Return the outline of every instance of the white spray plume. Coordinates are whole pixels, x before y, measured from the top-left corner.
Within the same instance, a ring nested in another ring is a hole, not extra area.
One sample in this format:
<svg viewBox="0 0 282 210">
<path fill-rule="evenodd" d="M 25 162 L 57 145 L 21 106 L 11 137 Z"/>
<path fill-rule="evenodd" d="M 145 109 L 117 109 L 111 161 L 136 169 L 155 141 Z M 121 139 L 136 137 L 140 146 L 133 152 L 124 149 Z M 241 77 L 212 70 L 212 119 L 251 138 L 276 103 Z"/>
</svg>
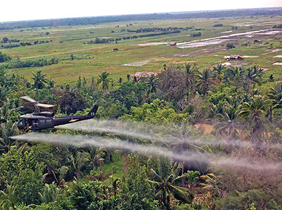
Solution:
<svg viewBox="0 0 282 210">
<path fill-rule="evenodd" d="M 243 167 L 255 170 L 262 170 L 281 169 L 282 163 L 278 162 L 279 163 L 260 161 L 250 161 L 245 159 L 233 158 L 226 157 L 222 156 L 216 157 L 216 155 L 212 155 L 207 153 L 200 153 L 188 151 L 178 152 L 174 152 L 168 149 L 159 146 L 149 145 L 143 145 L 131 143 L 117 139 L 110 139 L 98 136 L 81 136 L 61 134 L 53 134 L 31 133 L 27 133 L 29 134 L 20 135 L 12 137 L 13 139 L 20 140 L 32 141 L 37 142 L 45 142 L 55 144 L 70 145 L 78 147 L 93 146 L 100 147 L 104 147 L 110 149 L 118 149 L 136 152 L 146 155 L 150 154 L 151 155 L 162 156 L 175 159 L 181 161 L 196 161 L 200 163 L 207 163 L 224 166 Z"/>
<path fill-rule="evenodd" d="M 239 139 L 235 140 L 231 140 L 221 139 L 214 140 L 202 141 L 194 137 L 189 135 L 189 131 L 195 131 L 195 128 L 191 125 L 187 125 L 184 129 L 186 133 L 183 135 L 181 130 L 176 130 L 180 127 L 174 123 L 163 125 L 155 125 L 147 123 L 141 122 L 136 123 L 132 122 L 116 120 L 100 120 L 90 119 L 92 120 L 82 121 L 76 123 L 59 126 L 56 128 L 63 129 L 68 129 L 81 131 L 96 132 L 102 132 L 109 133 L 136 138 L 144 139 L 156 142 L 165 143 L 186 143 L 200 145 L 206 145 L 211 146 L 218 145 L 231 146 L 246 147 L 250 147 L 262 149 L 269 149 L 271 148 L 282 149 L 282 147 L 275 145 L 258 145 L 248 141 L 243 141 Z M 175 136 L 168 134 L 170 130 L 175 133 Z M 160 133 L 165 133 L 169 135 L 160 137 Z"/>
</svg>

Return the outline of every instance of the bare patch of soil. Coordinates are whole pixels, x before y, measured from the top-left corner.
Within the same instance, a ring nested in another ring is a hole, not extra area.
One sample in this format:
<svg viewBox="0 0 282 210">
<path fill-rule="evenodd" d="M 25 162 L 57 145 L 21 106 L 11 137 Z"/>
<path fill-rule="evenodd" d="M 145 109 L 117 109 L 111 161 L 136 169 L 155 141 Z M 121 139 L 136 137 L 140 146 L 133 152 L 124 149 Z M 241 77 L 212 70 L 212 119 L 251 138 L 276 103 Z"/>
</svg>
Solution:
<svg viewBox="0 0 282 210">
<path fill-rule="evenodd" d="M 172 58 L 168 58 L 163 57 L 159 58 L 155 58 L 152 60 L 159 61 L 163 61 L 172 60 Z"/>
<path fill-rule="evenodd" d="M 210 47 L 202 49 L 195 50 L 190 52 L 186 52 L 178 54 L 176 54 L 168 56 L 166 57 L 190 57 L 203 55 L 208 54 L 214 53 L 220 51 L 226 50 L 226 47 L 224 46 L 213 46 L 215 47 Z"/>
<path fill-rule="evenodd" d="M 207 46 L 220 44 L 228 42 L 233 42 L 238 40 L 234 39 L 210 39 L 208 40 L 198 41 L 196 42 L 194 41 L 181 44 L 177 45 L 177 48 L 185 49 L 186 48 L 196 48 L 203 47 Z"/>
<path fill-rule="evenodd" d="M 262 71 L 266 71 L 270 69 L 271 68 L 260 68 L 264 70 Z"/>
<path fill-rule="evenodd" d="M 139 61 L 126 64 L 123 65 L 127 66 L 141 66 L 145 65 L 150 62 L 152 61 L 150 60 L 146 60 L 142 61 Z"/>
<path fill-rule="evenodd" d="M 214 126 L 213 125 L 205 124 L 195 124 L 195 127 L 198 129 L 202 129 L 203 130 L 205 134 L 210 134 L 214 128 Z"/>
<path fill-rule="evenodd" d="M 232 67 L 230 66 L 235 67 L 239 67 L 237 68 L 249 65 L 253 63 L 254 62 L 242 61 L 230 61 L 228 62 L 222 63 L 223 65 L 227 67 Z"/>
<path fill-rule="evenodd" d="M 151 46 L 160 45 L 164 45 L 169 44 L 165 42 L 163 43 L 148 43 L 142 44 L 138 44 L 138 46 Z"/>
<path fill-rule="evenodd" d="M 190 63 L 194 63 L 199 61 L 193 60 L 191 61 L 175 61 L 171 63 L 178 64 Z"/>
<path fill-rule="evenodd" d="M 247 56 L 243 55 L 244 58 L 258 58 L 260 56 Z"/>
<path fill-rule="evenodd" d="M 274 63 L 272 64 L 274 65 L 282 65 L 282 62 L 276 62 Z"/>
</svg>

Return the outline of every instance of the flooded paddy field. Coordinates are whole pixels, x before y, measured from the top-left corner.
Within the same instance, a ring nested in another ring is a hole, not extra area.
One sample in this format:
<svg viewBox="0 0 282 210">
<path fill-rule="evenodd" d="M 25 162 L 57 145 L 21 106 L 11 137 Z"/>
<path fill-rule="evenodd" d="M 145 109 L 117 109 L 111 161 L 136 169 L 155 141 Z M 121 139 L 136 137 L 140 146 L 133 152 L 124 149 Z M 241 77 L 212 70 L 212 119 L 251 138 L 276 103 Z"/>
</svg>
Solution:
<svg viewBox="0 0 282 210">
<path fill-rule="evenodd" d="M 239 38 L 237 37 L 244 36 L 249 38 L 253 38 L 265 35 L 266 36 L 281 34 L 282 34 L 282 30 L 272 30 L 268 29 L 266 30 L 261 30 L 245 32 L 241 33 L 237 33 L 226 35 L 221 36 L 212 38 L 203 39 L 187 42 L 177 44 L 177 48 L 185 49 L 186 48 L 194 48 L 203 47 L 207 46 L 220 44 L 228 42 L 234 42 L 238 40 L 233 38 Z M 224 33 L 228 33 L 231 31 L 226 31 L 228 32 L 224 32 Z"/>
</svg>

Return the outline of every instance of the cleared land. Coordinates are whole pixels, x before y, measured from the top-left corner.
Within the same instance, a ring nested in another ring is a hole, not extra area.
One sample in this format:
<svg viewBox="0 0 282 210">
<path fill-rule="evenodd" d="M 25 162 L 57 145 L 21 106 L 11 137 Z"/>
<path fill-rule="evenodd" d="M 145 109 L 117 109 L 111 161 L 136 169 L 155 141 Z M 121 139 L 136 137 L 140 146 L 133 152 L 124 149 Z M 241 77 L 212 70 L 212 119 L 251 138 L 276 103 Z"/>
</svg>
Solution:
<svg viewBox="0 0 282 210">
<path fill-rule="evenodd" d="M 120 77 L 125 79 L 127 74 L 132 75 L 137 72 L 160 72 L 165 64 L 174 64 L 181 65 L 187 62 L 195 62 L 200 69 L 211 67 L 218 63 L 223 63 L 227 66 L 246 67 L 256 65 L 267 70 L 266 77 L 272 74 L 275 79 L 274 83 L 282 79 L 281 70 L 282 30 L 271 28 L 277 24 L 281 24 L 281 17 L 259 17 L 217 18 L 207 19 L 203 18 L 193 19 L 123 22 L 113 23 L 94 25 L 68 27 L 64 26 L 45 28 L 34 28 L 0 32 L 0 41 L 5 37 L 12 39 L 17 39 L 23 42 L 30 42 L 31 46 L 24 46 L 0 50 L 15 59 L 37 59 L 42 58 L 49 59 L 54 57 L 59 59 L 59 63 L 49 66 L 14 69 L 8 70 L 12 73 L 24 75 L 29 81 L 36 69 L 40 69 L 50 78 L 60 84 L 75 83 L 79 76 L 84 77 L 89 81 L 103 71 L 109 72 L 114 80 Z M 158 33 L 158 31 L 136 33 L 131 31 L 143 28 L 155 28 L 177 27 L 182 28 L 189 28 L 176 33 L 161 35 L 147 36 L 137 39 L 136 36 Z M 244 56 L 244 61 L 226 61 L 223 56 L 240 55 Z M 94 42 L 97 38 L 117 40 L 98 44 L 89 44 L 90 40 Z M 236 48 L 226 49 L 226 43 L 233 43 Z M 49 41 L 48 43 L 34 44 L 35 40 L 42 41 Z M 193 37 L 189 35 L 201 32 L 201 37 Z M 224 27 L 212 27 L 220 22 Z M 176 43 L 173 47 L 172 43 Z"/>
</svg>

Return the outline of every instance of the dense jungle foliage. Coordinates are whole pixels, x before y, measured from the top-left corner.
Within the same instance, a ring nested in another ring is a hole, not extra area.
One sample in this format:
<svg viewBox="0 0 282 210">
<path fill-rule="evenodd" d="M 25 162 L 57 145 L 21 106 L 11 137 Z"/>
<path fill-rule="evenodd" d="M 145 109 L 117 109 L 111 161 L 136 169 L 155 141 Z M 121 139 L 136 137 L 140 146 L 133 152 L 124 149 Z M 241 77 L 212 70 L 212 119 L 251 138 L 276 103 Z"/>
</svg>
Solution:
<svg viewBox="0 0 282 210">
<path fill-rule="evenodd" d="M 113 81 L 109 72 L 103 72 L 88 85 L 85 78 L 78 77 L 76 85 L 60 85 L 51 80 L 39 70 L 33 73 L 32 82 L 28 82 L 24 77 L 8 74 L 4 68 L 0 69 L 0 107 L 1 116 L 0 139 L 0 209 L 7 209 L 190 209 L 282 209 L 281 186 L 282 179 L 279 164 L 266 170 L 245 164 L 212 164 L 194 161 L 189 161 L 131 152 L 111 149 L 104 147 L 81 147 L 65 146 L 60 144 L 34 143 L 14 140 L 10 137 L 20 133 L 15 124 L 22 114 L 34 111 L 32 105 L 20 101 L 20 97 L 27 95 L 43 103 L 50 103 L 56 105 L 52 111 L 58 116 L 86 114 L 94 103 L 100 105 L 95 119 L 115 119 L 137 123 L 144 122 L 168 127 L 159 131 L 161 137 L 176 138 L 174 143 L 165 143 L 159 147 L 173 149 L 177 154 L 184 150 L 200 154 L 209 154 L 215 158 L 220 154 L 250 163 L 261 159 L 264 163 L 279 162 L 282 155 L 278 145 L 281 144 L 282 132 L 281 116 L 282 112 L 282 83 L 278 82 L 275 87 L 271 88 L 266 92 L 261 92 L 259 88 L 262 83 L 268 82 L 272 78 L 266 78 L 262 69 L 257 66 L 246 68 L 227 67 L 219 63 L 211 68 L 198 69 L 196 65 L 185 64 L 166 66 L 159 74 L 140 79 L 129 76 Z M 62 130 L 52 129 L 44 132 L 77 135 L 94 135 L 86 131 Z M 121 139 L 126 142 L 137 142 L 141 145 L 156 144 L 145 138 L 135 138 L 124 135 Z M 198 146 L 193 143 L 184 143 L 179 140 L 189 138 L 206 142 Z M 96 132 L 95 134 L 111 139 L 113 134 L 105 132 Z M 204 131 L 207 124 L 214 126 L 211 134 Z M 223 141 L 227 144 L 208 144 L 212 141 Z M 251 143 L 240 147 L 240 141 Z"/>
</svg>

